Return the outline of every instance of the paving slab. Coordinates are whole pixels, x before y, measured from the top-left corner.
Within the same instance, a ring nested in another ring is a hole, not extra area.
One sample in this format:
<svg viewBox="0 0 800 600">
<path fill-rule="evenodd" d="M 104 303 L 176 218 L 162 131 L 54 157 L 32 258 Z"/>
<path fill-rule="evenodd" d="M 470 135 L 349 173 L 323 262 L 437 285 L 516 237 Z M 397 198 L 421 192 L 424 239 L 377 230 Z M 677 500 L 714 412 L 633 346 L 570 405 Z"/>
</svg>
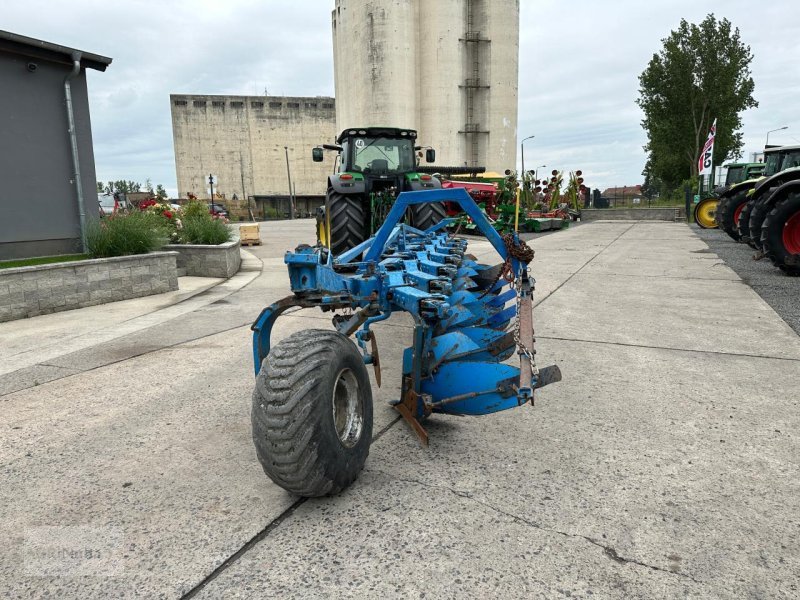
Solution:
<svg viewBox="0 0 800 600">
<path fill-rule="evenodd" d="M 794 433 L 800 423 L 800 398 L 779 397 L 750 374 L 750 368 L 779 383 L 788 373 L 785 361 L 732 356 L 545 340 L 539 346 L 541 354 L 561 364 L 566 380 L 539 392 L 538 405 L 483 418 L 434 417 L 426 422 L 432 444 L 424 450 L 401 422 L 374 445 L 364 474 L 352 488 L 336 498 L 309 501 L 205 589 L 201 597 L 245 597 L 257 593 L 287 597 L 365 596 L 488 597 L 790 597 L 800 568 L 800 546 L 793 499 L 798 490 L 800 440 Z M 790 373 L 800 376 L 800 363 L 793 362 Z"/>
<path fill-rule="evenodd" d="M 376 440 L 360 480 L 338 497 L 303 502 L 272 484 L 259 467 L 250 437 L 250 398 L 253 382 L 249 324 L 266 304 L 289 294 L 283 251 L 313 239 L 313 220 L 261 224 L 263 245 L 250 250 L 265 266 L 248 286 L 194 310 L 53 359 L 51 381 L 2 395 L 0 419 L 0 536 L 9 541 L 0 556 L 0 578 L 6 596 L 81 598 L 136 597 L 418 597 L 797 598 L 800 546 L 798 415 L 800 368 L 797 335 L 726 266 L 707 265 L 715 257 L 685 224 L 628 222 L 592 223 L 534 239 L 539 363 L 559 363 L 565 380 L 538 392 L 538 404 L 484 418 L 430 418 L 431 446 L 425 450 L 385 402 L 399 394 L 399 358 L 412 330 L 406 314 L 375 327 L 384 367 L 382 389 L 374 388 Z M 303 328 L 330 328 L 329 315 L 307 309 L 282 316 L 274 331 L 276 342 Z M 696 308 L 714 301 L 756 316 L 741 322 Z M 94 556 L 70 562 L 57 551 L 78 549 L 109 554 L 110 564 Z M 481 258 L 492 256 L 486 240 L 474 240 L 469 249 Z M 19 368 L 9 374 L 29 382 L 31 374 Z"/>
</svg>

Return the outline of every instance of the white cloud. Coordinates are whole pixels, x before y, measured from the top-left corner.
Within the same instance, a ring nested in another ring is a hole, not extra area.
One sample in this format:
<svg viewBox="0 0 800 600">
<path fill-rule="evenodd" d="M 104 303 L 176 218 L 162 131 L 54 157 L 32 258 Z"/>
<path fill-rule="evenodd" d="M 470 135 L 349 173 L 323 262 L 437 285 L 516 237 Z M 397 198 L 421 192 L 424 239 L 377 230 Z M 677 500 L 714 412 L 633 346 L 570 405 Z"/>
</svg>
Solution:
<svg viewBox="0 0 800 600">
<path fill-rule="evenodd" d="M 75 0 L 69 3 L 40 0 L 4 0 L 2 29 L 110 56 L 115 60 L 105 73 L 90 72 L 89 80 L 97 172 L 100 179 L 151 179 L 175 192 L 175 171 L 168 95 L 172 93 L 242 94 L 264 93 L 295 95 L 333 95 L 330 13 L 333 0 L 309 0 L 293 3 L 278 0 L 174 1 L 118 0 Z M 800 90 L 795 68 L 800 37 L 800 20 L 793 2 L 781 1 L 758 5 L 742 0 L 704 2 L 685 0 L 593 2 L 589 0 L 521 0 L 519 137 L 536 134 L 526 145 L 526 165 L 546 164 L 563 169 L 582 168 L 593 187 L 640 183 L 645 141 L 636 104 L 639 74 L 681 17 L 698 23 L 708 12 L 731 19 L 755 54 L 753 70 L 760 107 L 744 114 L 745 151 L 761 149 L 767 130 L 786 125 L 791 129 L 771 134 L 771 143 L 795 143 L 800 137 L 800 125 L 794 109 Z"/>
</svg>

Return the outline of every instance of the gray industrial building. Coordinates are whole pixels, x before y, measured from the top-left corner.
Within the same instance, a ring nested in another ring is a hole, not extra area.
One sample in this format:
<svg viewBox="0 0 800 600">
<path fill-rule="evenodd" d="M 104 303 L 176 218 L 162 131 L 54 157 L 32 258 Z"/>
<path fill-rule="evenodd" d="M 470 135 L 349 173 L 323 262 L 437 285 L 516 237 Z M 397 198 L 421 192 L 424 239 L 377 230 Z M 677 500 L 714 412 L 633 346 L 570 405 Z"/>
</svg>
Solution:
<svg viewBox="0 0 800 600">
<path fill-rule="evenodd" d="M 311 214 L 324 200 L 327 186 L 326 181 L 333 168 L 334 154 L 328 153 L 323 163 L 314 163 L 311 158 L 311 149 L 322 143 L 333 143 L 335 136 L 335 103 L 332 97 L 237 96 L 202 95 L 170 95 L 178 191 L 182 199 L 192 194 L 200 198 L 209 198 L 208 175 L 213 174 L 216 179 L 215 191 L 230 209 L 234 198 L 246 201 L 248 197 L 254 201 L 256 215 L 260 217 L 281 217 L 289 213 L 289 175 L 292 180 L 292 191 L 298 214 Z"/>
<path fill-rule="evenodd" d="M 2 210 L 0 221 L 0 260 L 81 252 L 81 221 L 98 217 L 96 181 L 86 76 L 86 69 L 105 70 L 111 62 L 110 58 L 0 30 L 0 206 Z"/>
</svg>

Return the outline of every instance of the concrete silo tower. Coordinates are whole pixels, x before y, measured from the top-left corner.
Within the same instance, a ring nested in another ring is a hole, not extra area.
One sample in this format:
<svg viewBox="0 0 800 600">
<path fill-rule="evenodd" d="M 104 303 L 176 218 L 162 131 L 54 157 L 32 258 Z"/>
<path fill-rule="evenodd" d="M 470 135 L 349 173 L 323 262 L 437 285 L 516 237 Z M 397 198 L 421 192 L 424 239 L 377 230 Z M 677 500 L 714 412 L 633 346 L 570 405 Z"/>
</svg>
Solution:
<svg viewBox="0 0 800 600">
<path fill-rule="evenodd" d="M 452 166 L 481 166 L 500 172 L 515 165 L 518 79 L 519 0 L 336 0 L 332 15 L 337 129 L 383 125 L 418 129 L 420 144 L 433 146 L 437 151 L 437 164 Z"/>
</svg>

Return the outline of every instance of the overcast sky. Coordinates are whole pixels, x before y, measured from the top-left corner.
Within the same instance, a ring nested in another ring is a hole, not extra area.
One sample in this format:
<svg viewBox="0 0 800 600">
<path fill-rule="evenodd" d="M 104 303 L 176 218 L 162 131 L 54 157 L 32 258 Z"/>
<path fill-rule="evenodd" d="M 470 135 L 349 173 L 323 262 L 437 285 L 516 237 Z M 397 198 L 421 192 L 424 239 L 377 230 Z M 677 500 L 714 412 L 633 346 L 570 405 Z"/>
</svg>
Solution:
<svg viewBox="0 0 800 600">
<path fill-rule="evenodd" d="M 0 29 L 112 57 L 114 62 L 105 73 L 89 71 L 89 87 L 97 173 L 99 180 L 126 179 L 162 183 L 172 195 L 176 189 L 169 100 L 169 93 L 238 94 L 334 95 L 330 21 L 333 0 L 280 1 L 276 0 L 1 0 Z M 582 169 L 592 187 L 641 183 L 645 138 L 637 105 L 638 76 L 667 34 L 683 19 L 699 23 L 709 11 L 731 20 L 755 55 L 752 68 L 759 107 L 744 113 L 745 153 L 761 149 L 768 130 L 787 125 L 789 129 L 771 134 L 770 143 L 800 143 L 800 118 L 796 109 L 800 88 L 797 61 L 800 56 L 800 7 L 796 0 L 774 0 L 767 3 L 733 0 L 706 2 L 695 0 L 614 0 L 610 3 L 587 0 L 520 0 L 519 138 L 537 136 L 525 144 L 527 169 L 543 164 L 561 169 Z"/>
</svg>

